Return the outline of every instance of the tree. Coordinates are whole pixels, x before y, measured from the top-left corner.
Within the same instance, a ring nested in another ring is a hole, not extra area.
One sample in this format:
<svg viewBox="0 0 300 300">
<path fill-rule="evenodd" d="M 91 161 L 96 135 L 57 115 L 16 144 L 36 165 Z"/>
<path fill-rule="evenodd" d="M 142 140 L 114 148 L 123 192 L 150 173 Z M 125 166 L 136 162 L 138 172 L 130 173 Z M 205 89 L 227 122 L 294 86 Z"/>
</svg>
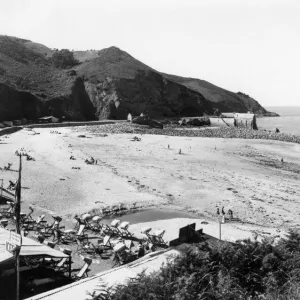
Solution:
<svg viewBox="0 0 300 300">
<path fill-rule="evenodd" d="M 52 56 L 52 60 L 55 66 L 59 68 L 66 68 L 71 67 L 79 63 L 79 61 L 74 58 L 74 54 L 70 51 L 68 49 L 64 49 L 55 51 Z"/>
</svg>

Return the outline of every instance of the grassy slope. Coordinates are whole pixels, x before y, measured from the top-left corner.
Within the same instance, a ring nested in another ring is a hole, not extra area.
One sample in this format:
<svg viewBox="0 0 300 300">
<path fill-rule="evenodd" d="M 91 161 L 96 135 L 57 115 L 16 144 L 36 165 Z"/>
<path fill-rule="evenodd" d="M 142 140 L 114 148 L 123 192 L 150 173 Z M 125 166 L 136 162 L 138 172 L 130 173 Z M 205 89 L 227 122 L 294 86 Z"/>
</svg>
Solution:
<svg viewBox="0 0 300 300">
<path fill-rule="evenodd" d="M 27 90 L 37 95 L 44 95 L 48 97 L 51 97 L 67 93 L 70 87 L 72 80 L 63 71 L 56 69 L 46 57 L 47 47 L 26 40 L 4 36 L 0 36 L 0 81 L 12 85 L 21 90 Z"/>
<path fill-rule="evenodd" d="M 149 67 L 131 56 L 127 53 L 123 51 L 116 47 L 111 47 L 98 51 L 97 57 L 87 62 L 80 64 L 77 68 L 80 74 L 84 74 L 91 79 L 96 79 L 102 81 L 107 77 L 132 79 L 134 78 L 138 70 L 145 70 L 143 71 L 151 70 L 155 71 Z"/>
<path fill-rule="evenodd" d="M 224 89 L 214 85 L 204 80 L 197 79 L 193 78 L 187 78 L 168 74 L 164 74 L 165 77 L 186 86 L 191 89 L 200 93 L 207 99 L 210 101 L 223 104 L 233 109 L 237 106 L 244 106 L 248 109 L 253 109 L 262 113 L 265 113 L 266 111 L 257 101 L 250 97 L 248 98 L 242 97 L 235 93 Z"/>
</svg>

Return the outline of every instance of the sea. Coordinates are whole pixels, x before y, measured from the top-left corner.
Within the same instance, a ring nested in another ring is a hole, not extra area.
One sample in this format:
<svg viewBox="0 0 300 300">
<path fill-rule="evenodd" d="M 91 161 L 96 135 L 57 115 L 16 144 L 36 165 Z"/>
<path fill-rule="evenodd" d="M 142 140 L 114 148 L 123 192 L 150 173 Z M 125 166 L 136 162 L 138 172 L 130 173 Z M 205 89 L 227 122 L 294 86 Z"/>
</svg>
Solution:
<svg viewBox="0 0 300 300">
<path fill-rule="evenodd" d="M 300 136 L 300 106 L 296 107 L 264 107 L 268 111 L 278 113 L 281 117 L 269 117 L 257 118 L 257 124 L 259 129 L 265 129 L 275 131 L 277 127 L 282 133 L 289 133 L 294 134 Z"/>
</svg>

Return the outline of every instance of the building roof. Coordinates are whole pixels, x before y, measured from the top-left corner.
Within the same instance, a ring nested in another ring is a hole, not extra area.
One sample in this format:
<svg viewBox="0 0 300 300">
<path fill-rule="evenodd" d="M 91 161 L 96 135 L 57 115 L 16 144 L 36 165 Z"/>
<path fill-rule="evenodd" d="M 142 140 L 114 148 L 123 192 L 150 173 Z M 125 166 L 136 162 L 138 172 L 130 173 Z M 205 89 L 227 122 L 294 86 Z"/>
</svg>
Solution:
<svg viewBox="0 0 300 300">
<path fill-rule="evenodd" d="M 255 115 L 251 113 L 234 113 L 234 118 L 241 119 L 251 119 L 251 120 L 253 119 Z"/>
<path fill-rule="evenodd" d="M 55 257 L 59 258 L 70 257 L 60 251 L 53 249 L 45 245 L 26 237 L 22 236 L 22 244 L 20 254 L 20 256 L 38 256 Z M 7 251 L 6 248 L 6 241 L 10 241 L 10 231 L 6 230 L 7 229 L 0 228 L 0 265 L 8 262 L 8 260 L 13 260 L 14 258 L 13 254 Z"/>
<path fill-rule="evenodd" d="M 232 112 L 230 113 L 221 113 L 221 117 L 232 118 L 234 117 L 234 113 Z"/>
<path fill-rule="evenodd" d="M 51 116 L 47 116 L 39 118 L 39 120 L 48 120 L 54 118 Z"/>
</svg>

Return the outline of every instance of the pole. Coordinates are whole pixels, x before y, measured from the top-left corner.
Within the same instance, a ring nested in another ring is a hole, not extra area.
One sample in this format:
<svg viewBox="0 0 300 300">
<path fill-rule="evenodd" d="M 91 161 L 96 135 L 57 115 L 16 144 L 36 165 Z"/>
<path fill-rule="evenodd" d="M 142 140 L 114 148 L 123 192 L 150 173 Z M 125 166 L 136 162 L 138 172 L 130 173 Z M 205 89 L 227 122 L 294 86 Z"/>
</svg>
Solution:
<svg viewBox="0 0 300 300">
<path fill-rule="evenodd" d="M 221 221 L 219 221 L 219 238 L 221 241 Z"/>
<path fill-rule="evenodd" d="M 20 153 L 19 156 L 19 176 L 18 183 L 16 189 L 15 201 L 16 201 L 15 207 L 16 227 L 16 231 L 19 235 L 20 233 L 20 224 L 21 196 L 21 181 L 22 161 L 22 157 Z M 19 259 L 20 249 L 22 247 L 16 247 L 15 256 L 15 262 L 16 282 L 16 300 L 19 300 L 19 295 L 20 275 L 20 263 Z"/>
<path fill-rule="evenodd" d="M 3 187 L 3 179 L 1 177 L 0 181 L 1 179 L 1 198 L 2 200 Z"/>
</svg>

